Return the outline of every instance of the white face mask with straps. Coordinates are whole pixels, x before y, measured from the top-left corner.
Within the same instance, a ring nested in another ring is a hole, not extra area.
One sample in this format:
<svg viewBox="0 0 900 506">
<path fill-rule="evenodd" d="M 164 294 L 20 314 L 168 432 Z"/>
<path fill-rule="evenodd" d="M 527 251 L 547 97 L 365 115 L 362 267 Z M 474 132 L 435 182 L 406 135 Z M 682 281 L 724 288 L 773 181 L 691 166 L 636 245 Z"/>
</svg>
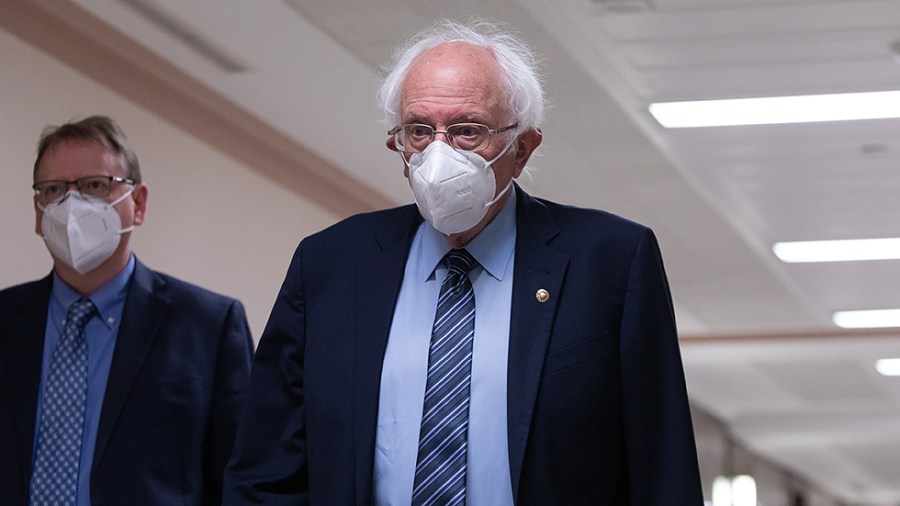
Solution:
<svg viewBox="0 0 900 506">
<path fill-rule="evenodd" d="M 95 269 L 113 254 L 119 244 L 122 234 L 132 231 L 134 227 L 122 228 L 121 219 L 114 207 L 133 193 L 131 188 L 125 194 L 110 203 L 94 198 L 85 197 L 73 190 L 68 192 L 61 200 L 40 208 L 44 211 L 41 223 L 43 238 L 49 250 L 54 256 L 80 273 L 85 274 Z"/>
<path fill-rule="evenodd" d="M 498 201 L 511 187 L 512 180 L 495 196 L 496 182 L 492 165 L 510 148 L 510 143 L 490 162 L 474 152 L 457 151 L 445 142 L 434 141 L 422 152 L 412 154 L 408 162 L 401 152 L 401 156 L 409 170 L 409 180 L 420 213 L 435 229 L 446 235 L 464 232 L 473 228 L 483 219 L 489 207 Z"/>
</svg>

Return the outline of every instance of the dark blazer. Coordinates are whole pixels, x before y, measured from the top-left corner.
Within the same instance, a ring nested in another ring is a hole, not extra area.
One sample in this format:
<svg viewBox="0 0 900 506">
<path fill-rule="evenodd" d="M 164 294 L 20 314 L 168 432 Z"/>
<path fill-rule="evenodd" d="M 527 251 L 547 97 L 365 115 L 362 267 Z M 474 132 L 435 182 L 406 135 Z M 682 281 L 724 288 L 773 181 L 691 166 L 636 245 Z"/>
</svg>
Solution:
<svg viewBox="0 0 900 506">
<path fill-rule="evenodd" d="M 656 240 L 649 229 L 604 212 L 574 208 L 532 198 L 517 187 L 517 227 L 508 366 L 508 441 L 511 481 L 517 505 L 703 505 L 703 501 L 689 409 L 669 292 Z M 373 503 L 373 466 L 382 361 L 412 237 L 421 220 L 414 205 L 353 217 L 300 242 L 254 359 L 248 402 L 225 478 L 225 504 L 282 504 L 367 505 Z M 543 287 L 551 296 L 541 304 L 535 294 Z"/>
<path fill-rule="evenodd" d="M 249 373 L 252 344 L 242 303 L 153 271 L 137 261 L 130 283 L 103 402 L 91 475 L 91 500 L 93 505 L 210 505 L 220 503 L 221 476 L 232 446 Z M 0 291 L 0 480 L 0 503 L 10 506 L 27 505 L 31 475 L 34 431 L 47 312 L 53 277 Z"/>
</svg>

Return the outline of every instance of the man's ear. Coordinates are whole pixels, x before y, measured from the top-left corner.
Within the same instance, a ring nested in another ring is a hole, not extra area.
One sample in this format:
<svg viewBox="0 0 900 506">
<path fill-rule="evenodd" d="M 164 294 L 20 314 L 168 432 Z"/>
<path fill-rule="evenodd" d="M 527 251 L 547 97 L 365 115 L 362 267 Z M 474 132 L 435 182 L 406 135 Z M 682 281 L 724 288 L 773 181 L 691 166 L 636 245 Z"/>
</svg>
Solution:
<svg viewBox="0 0 900 506">
<path fill-rule="evenodd" d="M 393 151 L 398 151 L 397 146 L 396 148 L 395 140 L 394 136 L 389 136 L 386 142 L 386 144 L 387 148 Z"/>
<path fill-rule="evenodd" d="M 148 197 L 148 191 L 147 186 L 141 183 L 136 187 L 134 189 L 131 196 L 135 203 L 134 209 L 133 226 L 139 226 L 143 223 L 146 213 Z"/>
<path fill-rule="evenodd" d="M 515 147 L 515 166 L 514 177 L 518 177 L 524 169 L 531 155 L 540 145 L 542 141 L 542 133 L 540 129 L 529 129 L 520 135 L 516 141 Z"/>
</svg>

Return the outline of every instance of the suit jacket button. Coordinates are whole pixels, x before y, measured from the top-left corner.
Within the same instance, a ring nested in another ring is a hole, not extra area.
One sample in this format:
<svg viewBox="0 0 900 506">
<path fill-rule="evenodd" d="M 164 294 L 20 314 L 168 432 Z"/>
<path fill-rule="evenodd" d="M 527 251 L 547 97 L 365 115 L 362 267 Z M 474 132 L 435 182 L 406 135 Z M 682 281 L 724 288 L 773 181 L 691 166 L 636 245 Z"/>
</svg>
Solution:
<svg viewBox="0 0 900 506">
<path fill-rule="evenodd" d="M 550 297 L 549 292 L 543 288 L 539 289 L 538 289 L 535 296 L 537 301 L 541 303 L 544 303 L 548 301 Z"/>
</svg>

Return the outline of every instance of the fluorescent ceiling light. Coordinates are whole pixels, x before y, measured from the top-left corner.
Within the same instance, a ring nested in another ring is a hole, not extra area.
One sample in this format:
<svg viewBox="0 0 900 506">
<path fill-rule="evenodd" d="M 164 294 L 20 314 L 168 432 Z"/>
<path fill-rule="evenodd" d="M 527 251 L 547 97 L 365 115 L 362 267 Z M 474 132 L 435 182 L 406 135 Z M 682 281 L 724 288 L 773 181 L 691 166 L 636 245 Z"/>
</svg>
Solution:
<svg viewBox="0 0 900 506">
<path fill-rule="evenodd" d="M 887 359 L 880 359 L 876 361 L 876 370 L 881 374 L 887 376 L 900 376 L 900 358 L 891 358 Z"/>
<path fill-rule="evenodd" d="M 880 238 L 876 239 L 842 240 L 807 241 L 793 242 L 781 242 L 774 244 L 773 251 L 780 260 L 787 263 L 825 262 L 900 259 L 900 238 Z"/>
<path fill-rule="evenodd" d="M 838 311 L 833 314 L 832 319 L 835 324 L 842 328 L 869 328 L 900 327 L 900 309 L 881 309 L 876 310 Z"/>
<path fill-rule="evenodd" d="M 875 92 L 752 98 L 656 103 L 649 105 L 649 111 L 664 128 L 676 128 L 797 123 L 873 119 L 900 118 L 900 91 Z"/>
</svg>

